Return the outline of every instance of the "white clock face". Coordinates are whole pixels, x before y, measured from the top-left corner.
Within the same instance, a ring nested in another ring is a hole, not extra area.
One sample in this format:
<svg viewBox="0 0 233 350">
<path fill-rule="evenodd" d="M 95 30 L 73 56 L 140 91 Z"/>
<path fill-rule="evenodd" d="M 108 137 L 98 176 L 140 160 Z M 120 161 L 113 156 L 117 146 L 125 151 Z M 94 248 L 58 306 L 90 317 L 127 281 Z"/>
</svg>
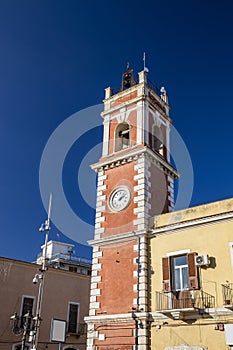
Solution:
<svg viewBox="0 0 233 350">
<path fill-rule="evenodd" d="M 119 187 L 112 192 L 109 199 L 109 206 L 112 211 L 120 211 L 126 208 L 129 204 L 131 198 L 131 194 L 129 188 L 127 187 L 122 187 Z"/>
</svg>

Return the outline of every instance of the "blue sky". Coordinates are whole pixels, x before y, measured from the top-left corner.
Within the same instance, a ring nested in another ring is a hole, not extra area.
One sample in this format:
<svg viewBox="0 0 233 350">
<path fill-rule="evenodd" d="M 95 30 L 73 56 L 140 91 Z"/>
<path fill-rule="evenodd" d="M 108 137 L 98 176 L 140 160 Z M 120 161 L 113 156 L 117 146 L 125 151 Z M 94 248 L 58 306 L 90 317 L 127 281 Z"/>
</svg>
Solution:
<svg viewBox="0 0 233 350">
<path fill-rule="evenodd" d="M 142 69 L 142 55 L 145 50 L 147 54 L 147 65 L 150 69 L 149 78 L 158 86 L 164 85 L 168 91 L 174 125 L 183 139 L 190 153 L 194 171 L 194 188 L 191 206 L 226 198 L 233 197 L 232 178 L 232 140 L 233 120 L 232 105 L 233 51 L 232 38 L 233 4 L 231 0 L 213 1 L 130 1 L 28 0 L 0 0 L 0 70 L 1 170 L 0 175 L 1 197 L 0 203 L 1 217 L 1 234 L 0 255 L 29 261 L 34 260 L 45 237 L 37 230 L 46 217 L 39 189 L 39 170 L 42 153 L 51 134 L 65 120 L 77 111 L 101 103 L 104 96 L 104 87 L 118 88 L 127 62 L 134 68 L 135 74 Z M 94 216 L 93 208 L 83 203 L 76 180 L 78 167 L 89 146 L 90 137 L 84 137 L 74 144 L 65 161 L 63 179 L 67 200 L 75 212 L 79 212 L 84 220 L 91 224 Z M 57 228 L 53 226 L 50 235 L 51 239 L 68 240 Z M 96 128 L 92 133 L 93 146 L 101 141 L 101 129 Z M 89 256 L 89 249 L 81 246 L 76 249 L 78 255 Z"/>
</svg>

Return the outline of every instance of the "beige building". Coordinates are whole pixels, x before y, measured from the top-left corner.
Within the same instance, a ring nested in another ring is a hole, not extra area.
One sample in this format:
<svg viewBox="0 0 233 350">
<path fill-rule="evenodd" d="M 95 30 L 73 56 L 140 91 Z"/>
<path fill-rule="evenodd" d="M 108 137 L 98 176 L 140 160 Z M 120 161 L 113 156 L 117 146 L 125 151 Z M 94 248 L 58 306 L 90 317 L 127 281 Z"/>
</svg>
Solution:
<svg viewBox="0 0 233 350">
<path fill-rule="evenodd" d="M 41 317 L 42 319 L 40 327 L 38 346 L 38 350 L 48 349 L 49 350 L 58 349 L 58 343 L 50 343 L 50 334 L 51 322 L 53 318 L 67 321 L 67 335 L 65 343 L 61 346 L 63 350 L 84 350 L 86 347 L 86 328 L 84 322 L 84 316 L 88 314 L 89 301 L 90 279 L 90 265 L 88 260 L 72 256 L 71 251 L 72 246 L 63 243 L 53 242 L 48 242 L 48 257 L 50 266 L 45 274 L 45 279 L 42 302 Z M 25 262 L 6 258 L 0 258 L 0 350 L 21 350 L 21 342 L 23 334 L 24 315 L 29 311 L 33 317 L 36 311 L 39 282 L 35 285 L 35 276 L 40 274 L 39 268 L 39 264 Z M 26 349 L 31 349 L 27 334 Z M 9 319 L 16 313 L 18 314 L 14 320 Z"/>
<path fill-rule="evenodd" d="M 150 266 L 148 270 L 151 300 L 150 341 L 152 350 L 197 350 L 206 349 L 210 350 L 229 349 L 233 348 L 233 199 L 229 199 L 161 215 L 155 217 L 154 224 L 149 240 L 149 254 Z"/>
</svg>

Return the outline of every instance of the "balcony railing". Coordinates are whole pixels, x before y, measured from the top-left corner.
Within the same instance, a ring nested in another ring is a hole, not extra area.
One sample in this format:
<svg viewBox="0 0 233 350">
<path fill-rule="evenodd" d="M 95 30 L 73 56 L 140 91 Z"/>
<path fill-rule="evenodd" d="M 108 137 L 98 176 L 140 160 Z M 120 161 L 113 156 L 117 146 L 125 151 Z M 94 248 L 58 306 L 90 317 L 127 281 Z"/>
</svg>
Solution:
<svg viewBox="0 0 233 350">
<path fill-rule="evenodd" d="M 222 288 L 223 300 L 225 306 L 229 305 L 233 305 L 233 283 L 229 283 L 225 284 L 222 284 Z"/>
<path fill-rule="evenodd" d="M 67 330 L 67 334 L 71 335 L 75 335 L 79 337 L 85 335 L 87 332 L 87 324 L 85 323 L 79 323 L 78 325 L 74 324 L 76 325 L 69 325 L 69 324 L 68 322 Z M 78 328 L 78 331 L 75 330 Z"/>
<path fill-rule="evenodd" d="M 49 264 L 57 260 L 61 260 L 65 262 L 74 262 L 78 264 L 81 264 L 91 266 L 91 259 L 84 258 L 76 256 L 75 256 L 68 254 L 60 253 L 56 253 L 58 254 L 55 254 L 49 258 L 48 257 L 48 262 Z M 41 258 L 43 255 L 43 253 L 42 252 L 37 255 L 37 259 Z"/>
<path fill-rule="evenodd" d="M 178 291 L 166 293 L 157 291 L 156 294 L 156 311 L 169 310 L 179 309 L 196 308 L 200 309 L 211 308 L 215 306 L 215 298 L 211 295 L 201 290 L 192 290 L 190 291 Z"/>
<path fill-rule="evenodd" d="M 147 85 L 154 91 L 155 91 L 158 96 L 162 95 L 160 90 L 151 80 L 147 78 Z M 119 87 L 117 88 L 113 88 L 112 90 L 112 94 L 111 96 L 115 95 L 120 92 L 126 90 L 122 90 L 121 86 L 119 89 Z M 139 82 L 134 76 L 134 80 L 135 84 L 132 86 L 139 84 Z"/>
</svg>

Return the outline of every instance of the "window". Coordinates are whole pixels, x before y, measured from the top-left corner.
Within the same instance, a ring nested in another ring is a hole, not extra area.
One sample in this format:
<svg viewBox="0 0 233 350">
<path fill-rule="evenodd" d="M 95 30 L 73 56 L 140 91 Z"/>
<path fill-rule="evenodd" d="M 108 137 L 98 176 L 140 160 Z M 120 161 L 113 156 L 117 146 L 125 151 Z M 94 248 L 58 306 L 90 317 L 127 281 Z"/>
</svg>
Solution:
<svg viewBox="0 0 233 350">
<path fill-rule="evenodd" d="M 72 303 L 70 302 L 68 306 L 68 333 L 77 333 L 78 331 L 78 327 L 79 309 L 79 304 L 77 303 Z"/>
<path fill-rule="evenodd" d="M 188 279 L 188 268 L 187 255 L 182 255 L 184 256 L 171 257 L 171 264 L 172 286 L 172 290 L 176 290 L 176 291 L 180 290 L 184 290 L 189 288 Z"/>
<path fill-rule="evenodd" d="M 163 137 L 161 129 L 157 126 L 154 125 L 152 131 L 152 149 L 156 152 L 163 156 L 164 154 Z"/>
<path fill-rule="evenodd" d="M 77 270 L 77 267 L 71 266 L 69 266 L 69 271 L 71 272 L 75 272 L 76 274 Z"/>
<path fill-rule="evenodd" d="M 190 289 L 199 289 L 199 285 L 198 272 L 197 266 L 195 264 L 195 257 L 198 253 L 189 253 L 185 254 L 166 257 L 162 258 L 163 280 L 163 289 L 165 292 L 174 291 L 180 291 Z"/>
<path fill-rule="evenodd" d="M 125 123 L 122 123 L 118 125 L 115 132 L 115 150 L 116 152 L 127 148 L 130 146 L 130 131 L 129 124 Z"/>
<path fill-rule="evenodd" d="M 20 327 L 23 327 L 25 320 L 25 314 L 30 313 L 28 314 L 33 315 L 33 310 L 35 297 L 29 296 L 24 296 L 22 297 L 21 314 L 20 312 L 21 320 Z"/>
</svg>

